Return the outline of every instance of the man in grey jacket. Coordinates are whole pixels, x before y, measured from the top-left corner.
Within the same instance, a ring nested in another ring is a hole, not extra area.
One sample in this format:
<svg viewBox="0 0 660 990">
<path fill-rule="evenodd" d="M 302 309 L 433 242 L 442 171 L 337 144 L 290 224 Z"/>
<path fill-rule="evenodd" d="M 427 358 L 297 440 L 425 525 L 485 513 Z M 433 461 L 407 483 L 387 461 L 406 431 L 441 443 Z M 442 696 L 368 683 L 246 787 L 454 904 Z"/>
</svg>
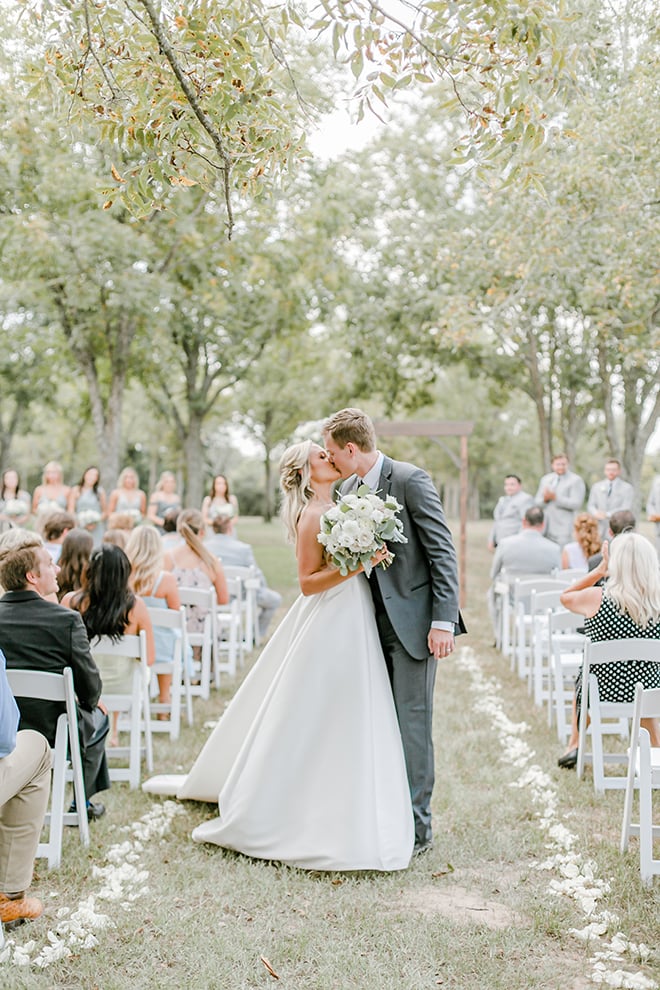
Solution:
<svg viewBox="0 0 660 990">
<path fill-rule="evenodd" d="M 649 493 L 646 509 L 649 521 L 656 524 L 656 549 L 660 561 L 660 474 L 654 478 L 651 489 Z"/>
<path fill-rule="evenodd" d="M 573 523 L 576 512 L 581 509 L 584 502 L 586 487 L 582 478 L 569 470 L 568 457 L 563 453 L 553 455 L 551 464 L 552 470 L 541 478 L 534 502 L 544 509 L 546 520 L 546 537 L 562 547 L 573 539 Z"/>
<path fill-rule="evenodd" d="M 323 433 L 327 452 L 345 480 L 342 491 L 350 490 L 364 483 L 378 493 L 394 496 L 402 506 L 400 517 L 408 543 L 396 545 L 394 563 L 386 569 L 374 568 L 369 579 L 381 643 L 391 682 L 402 738 L 415 822 L 415 852 L 420 853 L 431 847 L 432 837 L 430 801 L 434 782 L 434 762 L 432 736 L 432 706 L 437 660 L 447 658 L 453 650 L 455 633 L 465 631 L 459 611 L 458 579 L 456 554 L 438 494 L 428 474 L 414 465 L 393 460 L 377 450 L 374 425 L 365 413 L 354 407 L 335 412 L 325 423 Z"/>
<path fill-rule="evenodd" d="M 490 534 L 488 546 L 490 550 L 494 550 L 504 539 L 520 532 L 525 511 L 535 502 L 533 496 L 523 490 L 521 480 L 516 474 L 508 474 L 504 480 L 504 494 L 499 498 L 493 513 L 494 522 Z"/>
<path fill-rule="evenodd" d="M 611 458 L 606 461 L 604 468 L 604 479 L 594 484 L 591 488 L 587 505 L 587 511 L 599 521 L 600 536 L 602 541 L 607 538 L 609 521 L 613 513 L 622 510 L 632 510 L 634 501 L 634 490 L 632 485 L 621 478 L 621 465 L 618 460 Z"/>
</svg>

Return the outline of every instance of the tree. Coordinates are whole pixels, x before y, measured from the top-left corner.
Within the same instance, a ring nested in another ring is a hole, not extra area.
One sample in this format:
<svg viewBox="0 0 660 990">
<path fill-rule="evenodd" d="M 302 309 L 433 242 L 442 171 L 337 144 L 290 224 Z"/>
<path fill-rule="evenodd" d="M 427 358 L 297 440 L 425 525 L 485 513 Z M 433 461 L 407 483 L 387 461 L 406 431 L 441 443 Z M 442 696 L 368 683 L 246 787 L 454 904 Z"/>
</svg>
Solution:
<svg viewBox="0 0 660 990">
<path fill-rule="evenodd" d="M 570 18 L 551 0 L 522 0 L 514 6 L 501 2 L 433 0 L 384 6 L 373 0 L 326 0 L 309 16 L 292 0 L 273 5 L 256 0 L 200 0 L 98 4 L 85 0 L 54 0 L 46 6 L 34 0 L 28 3 L 41 44 L 33 42 L 32 78 L 44 77 L 69 114 L 95 123 L 123 152 L 141 151 L 140 165 L 112 171 L 114 193 L 139 216 L 161 208 L 167 186 L 211 188 L 219 177 L 224 190 L 229 236 L 233 226 L 232 187 L 253 192 L 289 167 L 302 154 L 304 123 L 323 108 L 323 96 L 310 85 L 311 74 L 298 68 L 298 57 L 313 36 L 332 43 L 336 57 L 343 52 L 359 85 L 358 110 L 397 91 L 440 81 L 446 112 L 459 110 L 469 127 L 458 143 L 464 160 L 517 159 L 524 175 L 541 144 L 561 92 L 571 85 L 577 49 L 570 36 Z"/>
<path fill-rule="evenodd" d="M 157 344 L 145 375 L 148 392 L 162 418 L 174 423 L 186 459 L 187 497 L 191 505 L 200 503 L 205 465 L 203 431 L 220 398 L 232 392 L 249 371 L 258 368 L 266 381 L 272 369 L 259 362 L 268 342 L 284 332 L 294 334 L 307 325 L 304 281 L 299 272 L 301 260 L 291 236 L 277 220 L 277 210 L 272 203 L 261 214 L 254 209 L 241 217 L 242 236 L 229 244 L 217 236 L 217 201 L 204 194 L 194 215 L 170 223 L 163 220 L 152 231 L 161 261 L 161 274 L 165 281 L 159 304 Z"/>
<path fill-rule="evenodd" d="M 88 393 L 101 467 L 107 484 L 117 476 L 121 445 L 121 422 L 124 390 L 135 362 L 138 340 L 151 321 L 157 278 L 148 271 L 149 243 L 145 231 L 123 209 L 97 211 L 95 177 L 103 171 L 106 161 L 102 149 L 80 141 L 67 147 L 61 130 L 42 105 L 23 106 L 4 117 L 3 144 L 7 171 L 1 194 L 6 215 L 1 249 L 5 276 L 3 288 L 8 313 L 22 313 L 63 357 L 65 352 L 84 380 Z M 7 106 L 12 103 L 12 92 L 4 93 Z M 20 398 L 20 381 L 15 396 Z"/>
<path fill-rule="evenodd" d="M 273 458 L 276 451 L 291 441 L 296 429 L 302 422 L 321 419 L 331 408 L 340 406 L 345 396 L 346 379 L 338 371 L 337 351 L 328 348 L 325 339 L 308 332 L 293 334 L 285 333 L 270 340 L 259 359 L 241 383 L 234 396 L 234 404 L 237 411 L 236 420 L 262 448 L 264 469 L 264 517 L 268 522 L 272 517 L 274 509 L 273 498 L 275 487 L 273 475 Z"/>
</svg>

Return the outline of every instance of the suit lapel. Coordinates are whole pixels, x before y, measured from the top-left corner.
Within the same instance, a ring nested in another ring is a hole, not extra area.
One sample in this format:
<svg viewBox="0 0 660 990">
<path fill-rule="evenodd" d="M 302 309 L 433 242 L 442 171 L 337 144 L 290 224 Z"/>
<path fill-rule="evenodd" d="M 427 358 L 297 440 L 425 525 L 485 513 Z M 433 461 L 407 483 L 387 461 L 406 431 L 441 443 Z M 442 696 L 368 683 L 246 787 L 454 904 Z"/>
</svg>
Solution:
<svg viewBox="0 0 660 990">
<path fill-rule="evenodd" d="M 379 479 L 378 488 L 378 492 L 381 496 L 390 494 L 392 482 L 393 460 L 387 456 L 384 456 L 384 458 Z"/>
</svg>

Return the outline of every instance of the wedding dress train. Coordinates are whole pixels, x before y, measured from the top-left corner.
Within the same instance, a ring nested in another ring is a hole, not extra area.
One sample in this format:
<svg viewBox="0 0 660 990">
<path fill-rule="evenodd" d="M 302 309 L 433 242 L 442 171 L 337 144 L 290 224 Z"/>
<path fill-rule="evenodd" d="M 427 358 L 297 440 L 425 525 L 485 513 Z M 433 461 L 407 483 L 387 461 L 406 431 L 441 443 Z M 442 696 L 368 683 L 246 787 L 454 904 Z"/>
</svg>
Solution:
<svg viewBox="0 0 660 990">
<path fill-rule="evenodd" d="M 188 776 L 173 785 L 174 777 L 147 781 L 144 789 L 164 794 L 168 789 L 182 799 L 218 801 L 219 816 L 194 829 L 193 840 L 213 843 L 259 858 L 276 860 L 304 868 L 331 870 L 397 870 L 408 866 L 414 843 L 413 816 L 401 742 L 391 690 L 377 632 L 367 581 L 357 576 L 331 590 L 313 596 L 297 598 L 202 749 Z"/>
</svg>

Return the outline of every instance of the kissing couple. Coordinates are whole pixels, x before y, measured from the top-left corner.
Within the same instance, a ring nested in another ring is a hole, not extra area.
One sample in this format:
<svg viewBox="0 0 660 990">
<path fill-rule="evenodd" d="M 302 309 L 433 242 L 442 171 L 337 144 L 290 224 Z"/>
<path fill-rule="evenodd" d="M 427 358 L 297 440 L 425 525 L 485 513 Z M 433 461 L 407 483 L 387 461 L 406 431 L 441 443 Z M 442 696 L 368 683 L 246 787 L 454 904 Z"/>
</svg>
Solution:
<svg viewBox="0 0 660 990">
<path fill-rule="evenodd" d="M 207 741 L 187 777 L 155 777 L 143 785 L 147 791 L 218 804 L 219 816 L 195 828 L 192 837 L 255 857 L 315 870 L 405 870 L 413 854 L 432 847 L 431 798 L 434 782 L 432 708 L 437 662 L 452 654 L 455 634 L 465 631 L 459 611 L 456 553 L 438 494 L 427 472 L 413 465 L 392 460 L 377 449 L 373 422 L 361 409 L 347 408 L 333 414 L 323 425 L 324 448 L 308 440 L 287 448 L 279 465 L 283 523 L 295 548 L 301 593 L 276 630 Z M 345 574 L 329 562 L 318 539 L 323 514 L 334 504 L 333 492 L 340 478 L 342 495 L 364 485 L 399 502 L 405 542 L 397 547 L 394 562 L 386 569 L 377 566 L 387 555 L 387 548 L 374 554 L 368 579 L 362 566 Z"/>
</svg>

